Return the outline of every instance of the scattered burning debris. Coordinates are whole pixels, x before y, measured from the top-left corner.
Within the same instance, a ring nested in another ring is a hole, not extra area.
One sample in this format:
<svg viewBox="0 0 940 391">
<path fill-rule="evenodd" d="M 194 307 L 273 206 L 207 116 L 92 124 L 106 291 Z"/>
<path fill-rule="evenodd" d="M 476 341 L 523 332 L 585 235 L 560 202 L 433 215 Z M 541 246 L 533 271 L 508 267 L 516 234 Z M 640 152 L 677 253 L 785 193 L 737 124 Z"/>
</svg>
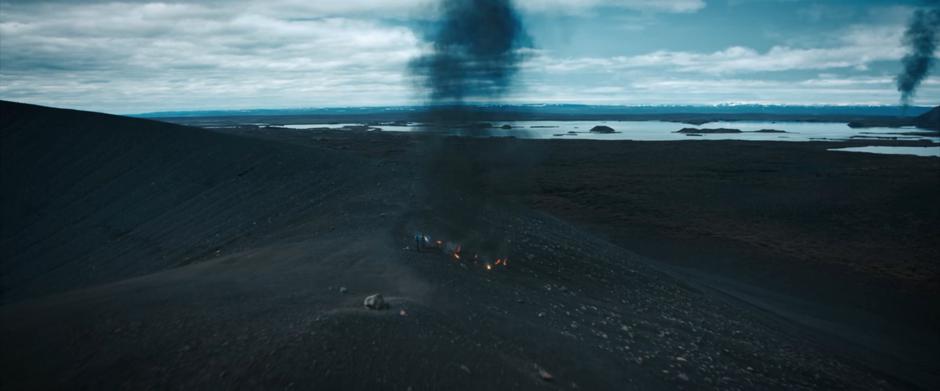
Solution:
<svg viewBox="0 0 940 391">
<path fill-rule="evenodd" d="M 447 240 L 433 239 L 428 235 L 419 233 L 415 235 L 415 248 L 417 252 L 439 252 L 450 258 L 454 261 L 481 268 L 487 271 L 492 271 L 498 268 L 507 268 L 509 260 L 507 256 L 502 256 L 494 258 L 488 255 L 482 255 L 477 252 L 468 251 L 459 243 Z"/>
</svg>

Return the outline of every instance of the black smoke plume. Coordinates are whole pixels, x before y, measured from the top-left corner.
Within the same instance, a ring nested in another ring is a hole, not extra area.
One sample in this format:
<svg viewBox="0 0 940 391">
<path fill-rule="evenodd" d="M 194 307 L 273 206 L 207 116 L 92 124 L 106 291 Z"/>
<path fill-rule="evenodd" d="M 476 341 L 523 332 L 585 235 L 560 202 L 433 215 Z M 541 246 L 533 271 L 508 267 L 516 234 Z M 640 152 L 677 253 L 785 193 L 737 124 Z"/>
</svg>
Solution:
<svg viewBox="0 0 940 391">
<path fill-rule="evenodd" d="M 903 42 L 909 52 L 902 58 L 902 71 L 897 78 L 897 88 L 901 95 L 901 101 L 903 105 L 907 106 L 921 83 L 927 76 L 933 64 L 938 41 L 938 26 L 940 26 L 940 1 L 933 1 L 928 9 L 917 10 L 911 19 L 903 38 Z"/>
<path fill-rule="evenodd" d="M 531 47 L 531 40 L 511 0 L 443 0 L 438 7 L 441 13 L 438 26 L 430 35 L 433 44 L 431 52 L 412 61 L 408 69 L 416 76 L 420 93 L 428 98 L 431 111 L 458 117 L 468 100 L 478 99 L 491 101 L 500 97 L 510 88 L 524 56 L 524 49 Z"/>
<path fill-rule="evenodd" d="M 441 0 L 439 7 L 440 14 L 434 29 L 428 35 L 431 45 L 430 52 L 413 60 L 409 65 L 419 95 L 427 98 L 427 109 L 422 113 L 429 130 L 438 130 L 467 137 L 437 137 L 433 134 L 423 138 L 419 151 L 423 154 L 426 179 L 423 183 L 429 220 L 418 229 L 427 230 L 450 239 L 458 240 L 469 248 L 477 248 L 492 255 L 507 254 L 507 239 L 488 217 L 495 210 L 507 207 L 504 196 L 527 181 L 523 176 L 510 181 L 495 179 L 513 176 L 536 163 L 532 153 L 522 153 L 519 140 L 484 137 L 494 135 L 488 112 L 473 104 L 479 102 L 496 103 L 512 88 L 527 49 L 532 47 L 532 43 L 512 0 Z"/>
</svg>

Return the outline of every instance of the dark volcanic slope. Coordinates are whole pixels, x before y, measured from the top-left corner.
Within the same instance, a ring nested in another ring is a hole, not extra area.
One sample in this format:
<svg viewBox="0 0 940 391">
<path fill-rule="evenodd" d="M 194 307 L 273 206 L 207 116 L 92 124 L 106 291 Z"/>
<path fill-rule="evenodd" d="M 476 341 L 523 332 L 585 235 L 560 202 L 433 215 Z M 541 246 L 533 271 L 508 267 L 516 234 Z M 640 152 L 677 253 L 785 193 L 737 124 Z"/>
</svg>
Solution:
<svg viewBox="0 0 940 391">
<path fill-rule="evenodd" d="M 136 119 L 2 102 L 0 106 L 0 127 L 3 131 L 0 179 L 3 191 L 2 214 L 2 289 L 4 301 L 76 288 L 145 274 L 233 252 L 266 231 L 297 217 L 297 212 L 329 194 L 344 180 L 332 167 L 352 159 L 324 151 L 312 152 L 295 147 L 210 133 L 204 130 Z"/>
<path fill-rule="evenodd" d="M 816 343 L 816 335 L 779 318 L 692 287 L 653 269 L 649 260 L 558 219 L 490 197 L 487 203 L 458 193 L 451 199 L 428 200 L 425 183 L 446 183 L 447 170 L 429 172 L 419 165 L 429 138 L 397 135 L 275 131 L 251 133 L 251 139 L 137 120 L 8 104 L 3 104 L 3 177 L 4 195 L 3 268 L 8 302 L 0 307 L 0 381 L 10 389 L 283 388 L 326 389 L 906 389 L 924 382 L 887 375 Z M 414 230 L 495 236 L 511 259 L 509 267 L 489 272 L 478 265 L 433 252 L 418 253 L 408 248 Z M 498 162 L 519 162 L 508 155 L 532 144 L 518 141 L 433 139 L 448 152 L 440 166 L 458 164 L 478 147 Z M 471 224 L 455 227 L 447 210 L 428 208 L 430 204 L 462 210 L 473 204 Z M 387 311 L 362 309 L 364 295 L 381 291 L 391 304 Z M 98 232 L 101 225 L 120 226 L 117 238 Z M 48 213 L 70 213 L 81 210 L 64 221 L 46 217 Z M 531 166 L 513 163 L 503 169 L 515 172 Z M 50 191 L 14 189 L 26 185 Z M 56 271 L 59 262 L 72 273 Z M 33 201 L 27 213 L 18 209 Z"/>
<path fill-rule="evenodd" d="M 916 125 L 921 128 L 925 129 L 929 129 L 936 130 L 940 131 L 940 106 L 937 106 L 928 112 L 918 116 L 915 120 Z"/>
</svg>

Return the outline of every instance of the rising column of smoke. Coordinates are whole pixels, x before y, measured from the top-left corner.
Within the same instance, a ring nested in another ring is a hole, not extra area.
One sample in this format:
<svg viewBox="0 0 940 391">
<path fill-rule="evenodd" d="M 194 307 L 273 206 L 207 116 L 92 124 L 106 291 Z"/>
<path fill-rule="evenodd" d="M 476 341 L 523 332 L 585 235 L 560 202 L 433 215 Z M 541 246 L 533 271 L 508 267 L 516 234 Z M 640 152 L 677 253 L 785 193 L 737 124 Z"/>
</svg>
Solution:
<svg viewBox="0 0 940 391">
<path fill-rule="evenodd" d="M 428 37 L 432 51 L 411 61 L 408 68 L 415 77 L 417 92 L 428 99 L 424 119 L 453 132 L 471 136 L 489 135 L 490 128 L 469 123 L 484 119 L 469 105 L 476 100 L 495 102 L 509 91 L 525 57 L 525 50 L 533 45 L 512 0 L 440 0 L 438 24 Z M 496 189 L 491 174 L 508 172 L 516 167 L 533 164 L 534 157 L 517 149 L 515 140 L 488 141 L 484 139 L 427 137 L 419 147 L 425 161 L 427 201 L 425 206 L 433 211 L 434 219 L 443 223 L 448 238 L 462 241 L 465 245 L 480 245 L 482 250 L 492 250 L 492 255 L 503 254 L 504 242 L 486 222 L 482 212 L 494 205 Z"/>
<path fill-rule="evenodd" d="M 438 27 L 431 37 L 433 45 L 431 53 L 417 58 L 409 64 L 409 69 L 417 78 L 420 92 L 429 98 L 432 110 L 441 106 L 462 107 L 468 99 L 491 99 L 500 97 L 508 90 L 523 58 L 521 49 L 530 47 L 531 41 L 511 0 L 443 0 L 440 4 L 441 15 Z"/>
<path fill-rule="evenodd" d="M 902 71 L 897 78 L 897 88 L 901 95 L 902 105 L 907 106 L 921 83 L 927 76 L 933 64 L 938 41 L 938 26 L 940 26 L 940 1 L 933 1 L 928 9 L 917 10 L 911 19 L 903 38 L 903 42 L 909 51 L 902 59 Z"/>
</svg>

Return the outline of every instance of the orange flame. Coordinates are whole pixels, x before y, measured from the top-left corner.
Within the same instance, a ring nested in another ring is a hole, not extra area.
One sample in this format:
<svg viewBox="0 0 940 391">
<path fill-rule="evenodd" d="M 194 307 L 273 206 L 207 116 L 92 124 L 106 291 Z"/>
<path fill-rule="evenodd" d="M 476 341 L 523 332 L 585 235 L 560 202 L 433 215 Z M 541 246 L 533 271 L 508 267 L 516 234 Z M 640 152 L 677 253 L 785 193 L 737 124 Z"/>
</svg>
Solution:
<svg viewBox="0 0 940 391">
<path fill-rule="evenodd" d="M 431 243 L 442 252 L 446 253 L 449 252 L 455 262 L 464 262 L 464 259 L 475 264 L 481 263 L 485 271 L 491 271 L 499 267 L 504 267 L 508 266 L 508 257 L 496 258 L 494 262 L 486 255 L 481 256 L 479 253 L 469 253 L 466 258 L 462 256 L 463 245 L 441 239 L 432 241 L 430 237 L 424 236 L 425 243 Z"/>
</svg>

